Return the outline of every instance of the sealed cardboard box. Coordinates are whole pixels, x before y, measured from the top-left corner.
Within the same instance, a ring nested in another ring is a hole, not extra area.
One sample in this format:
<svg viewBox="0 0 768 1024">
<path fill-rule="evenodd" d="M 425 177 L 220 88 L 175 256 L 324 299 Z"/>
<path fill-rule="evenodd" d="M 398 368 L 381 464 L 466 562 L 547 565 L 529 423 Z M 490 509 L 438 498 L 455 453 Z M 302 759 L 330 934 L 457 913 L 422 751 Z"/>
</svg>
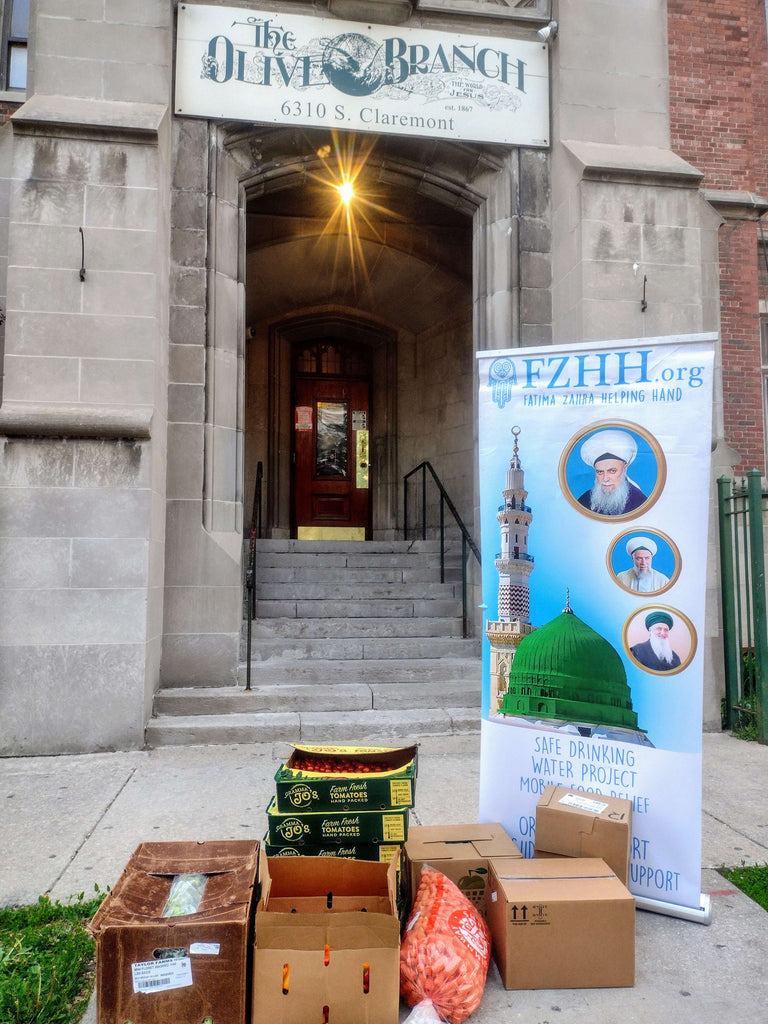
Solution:
<svg viewBox="0 0 768 1024">
<path fill-rule="evenodd" d="M 221 1021 L 244 1024 L 248 1021 L 251 938 L 256 902 L 259 842 L 244 841 L 143 843 L 135 850 L 113 890 L 100 907 L 89 926 L 96 940 L 97 1024 L 178 1024 L 182 1021 Z"/>
<path fill-rule="evenodd" d="M 399 1017 L 399 960 L 400 926 L 396 904 L 396 860 L 388 865 L 354 860 L 303 857 L 267 858 L 262 852 L 261 867 L 262 896 L 256 913 L 253 973 L 253 1024 L 303 1024 L 326 1021 L 336 1024 L 397 1024 Z"/>
<path fill-rule="evenodd" d="M 623 883 L 627 885 L 631 850 L 632 802 L 627 799 L 583 792 L 551 785 L 546 787 L 536 807 L 534 856 L 599 857 L 606 861 Z"/>
<path fill-rule="evenodd" d="M 635 985 L 635 904 L 633 896 L 601 858 L 548 858 L 491 861 L 487 918 L 492 937 L 493 951 L 505 988 L 512 990 L 562 988 L 626 987 Z"/>
<path fill-rule="evenodd" d="M 413 807 L 417 772 L 417 746 L 397 747 L 311 746 L 295 746 L 291 755 L 275 774 L 277 810 L 282 813 L 310 810 L 366 810 Z"/>
<path fill-rule="evenodd" d="M 485 915 L 489 858 L 522 858 L 522 853 L 500 823 L 424 826 L 411 827 L 404 847 L 406 872 L 412 902 L 415 898 L 419 884 L 422 865 L 427 863 L 436 868 L 456 884 L 481 914 Z"/>
<path fill-rule="evenodd" d="M 288 845 L 297 846 L 361 843 L 376 844 L 399 844 L 404 842 L 408 836 L 409 808 L 386 810 L 325 811 L 279 812 L 275 796 L 267 807 L 268 829 L 268 841 L 271 846 Z"/>
<path fill-rule="evenodd" d="M 265 840 L 264 851 L 268 857 L 295 857 L 300 856 L 341 858 L 388 863 L 397 856 L 402 867 L 402 844 L 376 844 L 370 843 L 319 845 L 306 844 L 301 846 L 283 845 L 274 846 Z"/>
</svg>

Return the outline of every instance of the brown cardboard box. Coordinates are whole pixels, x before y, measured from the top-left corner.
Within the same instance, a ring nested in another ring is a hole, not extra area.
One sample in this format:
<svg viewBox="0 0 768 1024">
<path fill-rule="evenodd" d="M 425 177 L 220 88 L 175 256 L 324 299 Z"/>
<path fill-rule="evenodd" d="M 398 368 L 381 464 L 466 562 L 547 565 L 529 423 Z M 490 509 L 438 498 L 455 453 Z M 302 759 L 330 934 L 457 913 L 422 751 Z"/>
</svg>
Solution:
<svg viewBox="0 0 768 1024">
<path fill-rule="evenodd" d="M 97 988 L 97 1017 L 99 1024 L 177 1024 L 188 1021 L 202 1022 L 206 1018 L 236 1024 L 247 1024 L 249 1012 L 250 941 L 256 902 L 259 842 L 249 840 L 210 842 L 167 842 L 143 843 L 135 850 L 111 893 L 107 896 L 89 926 L 96 939 Z M 176 875 L 191 873 L 207 875 L 197 912 L 171 917 L 162 916 Z"/>
<path fill-rule="evenodd" d="M 492 935 L 493 951 L 505 989 L 628 987 L 634 986 L 635 962 L 635 899 L 603 860 L 595 858 L 558 858 L 491 861 L 487 918 Z"/>
<path fill-rule="evenodd" d="M 253 1024 L 300 1024 L 327 1019 L 335 1024 L 397 1024 L 399 1017 L 399 953 L 400 927 L 396 904 L 396 859 L 388 864 L 342 859 L 302 857 L 268 858 L 262 852 L 260 869 L 262 892 L 256 915 L 253 978 Z"/>
<path fill-rule="evenodd" d="M 599 857 L 606 861 L 623 883 L 627 885 L 631 848 L 632 802 L 627 799 L 583 792 L 550 785 L 544 790 L 536 809 L 534 856 Z"/>
<path fill-rule="evenodd" d="M 522 854 L 500 823 L 472 824 L 425 826 L 412 826 L 405 847 L 405 867 L 412 903 L 415 898 L 419 884 L 422 865 L 427 863 L 436 868 L 457 885 L 481 914 L 485 915 L 488 880 L 488 859 L 506 857 L 521 858 Z"/>
</svg>

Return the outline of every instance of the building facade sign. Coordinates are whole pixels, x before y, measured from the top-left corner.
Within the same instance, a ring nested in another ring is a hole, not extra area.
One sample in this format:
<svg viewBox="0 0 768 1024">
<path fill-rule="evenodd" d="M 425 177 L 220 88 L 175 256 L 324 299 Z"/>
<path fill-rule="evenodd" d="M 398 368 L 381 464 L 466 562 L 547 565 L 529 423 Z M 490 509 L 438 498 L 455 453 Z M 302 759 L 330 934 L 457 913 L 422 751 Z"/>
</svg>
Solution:
<svg viewBox="0 0 768 1024">
<path fill-rule="evenodd" d="M 194 4 L 180 4 L 178 14 L 175 111 L 179 115 L 452 139 L 536 147 L 549 146 L 549 69 L 547 47 L 540 42 L 357 23 L 272 12 Z"/>
</svg>

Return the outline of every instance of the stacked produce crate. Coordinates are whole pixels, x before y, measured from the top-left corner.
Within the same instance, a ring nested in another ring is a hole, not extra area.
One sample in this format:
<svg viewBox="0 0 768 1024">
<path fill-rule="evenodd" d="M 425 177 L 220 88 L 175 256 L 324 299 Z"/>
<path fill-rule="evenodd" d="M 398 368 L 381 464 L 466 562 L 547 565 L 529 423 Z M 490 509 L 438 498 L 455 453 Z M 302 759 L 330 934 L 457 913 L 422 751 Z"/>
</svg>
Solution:
<svg viewBox="0 0 768 1024">
<path fill-rule="evenodd" d="M 409 809 L 414 805 L 418 747 L 297 746 L 275 774 L 276 793 L 267 810 L 268 824 L 265 846 L 267 856 L 322 856 L 389 862 L 397 855 L 402 863 L 402 848 L 408 836 Z"/>
</svg>

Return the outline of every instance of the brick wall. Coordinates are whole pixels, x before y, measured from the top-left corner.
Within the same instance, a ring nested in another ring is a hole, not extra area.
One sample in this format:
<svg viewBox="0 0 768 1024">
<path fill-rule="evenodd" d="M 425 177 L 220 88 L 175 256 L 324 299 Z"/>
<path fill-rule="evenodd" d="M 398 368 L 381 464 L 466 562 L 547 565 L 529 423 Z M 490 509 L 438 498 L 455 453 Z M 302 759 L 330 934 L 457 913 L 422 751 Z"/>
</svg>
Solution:
<svg viewBox="0 0 768 1024">
<path fill-rule="evenodd" d="M 20 104 L 4 102 L 0 102 L 0 126 L 5 125 L 13 114 L 18 108 Z"/>
<path fill-rule="evenodd" d="M 703 188 L 749 192 L 768 200 L 768 52 L 764 0 L 668 0 L 671 135 L 673 149 L 704 173 Z M 768 294 L 761 294 L 758 271 L 758 224 L 753 220 L 728 220 L 720 230 L 721 320 L 724 396 L 725 439 L 742 457 L 737 473 L 755 466 L 765 471 L 765 455 L 759 321 L 759 299 L 768 299 Z"/>
</svg>

